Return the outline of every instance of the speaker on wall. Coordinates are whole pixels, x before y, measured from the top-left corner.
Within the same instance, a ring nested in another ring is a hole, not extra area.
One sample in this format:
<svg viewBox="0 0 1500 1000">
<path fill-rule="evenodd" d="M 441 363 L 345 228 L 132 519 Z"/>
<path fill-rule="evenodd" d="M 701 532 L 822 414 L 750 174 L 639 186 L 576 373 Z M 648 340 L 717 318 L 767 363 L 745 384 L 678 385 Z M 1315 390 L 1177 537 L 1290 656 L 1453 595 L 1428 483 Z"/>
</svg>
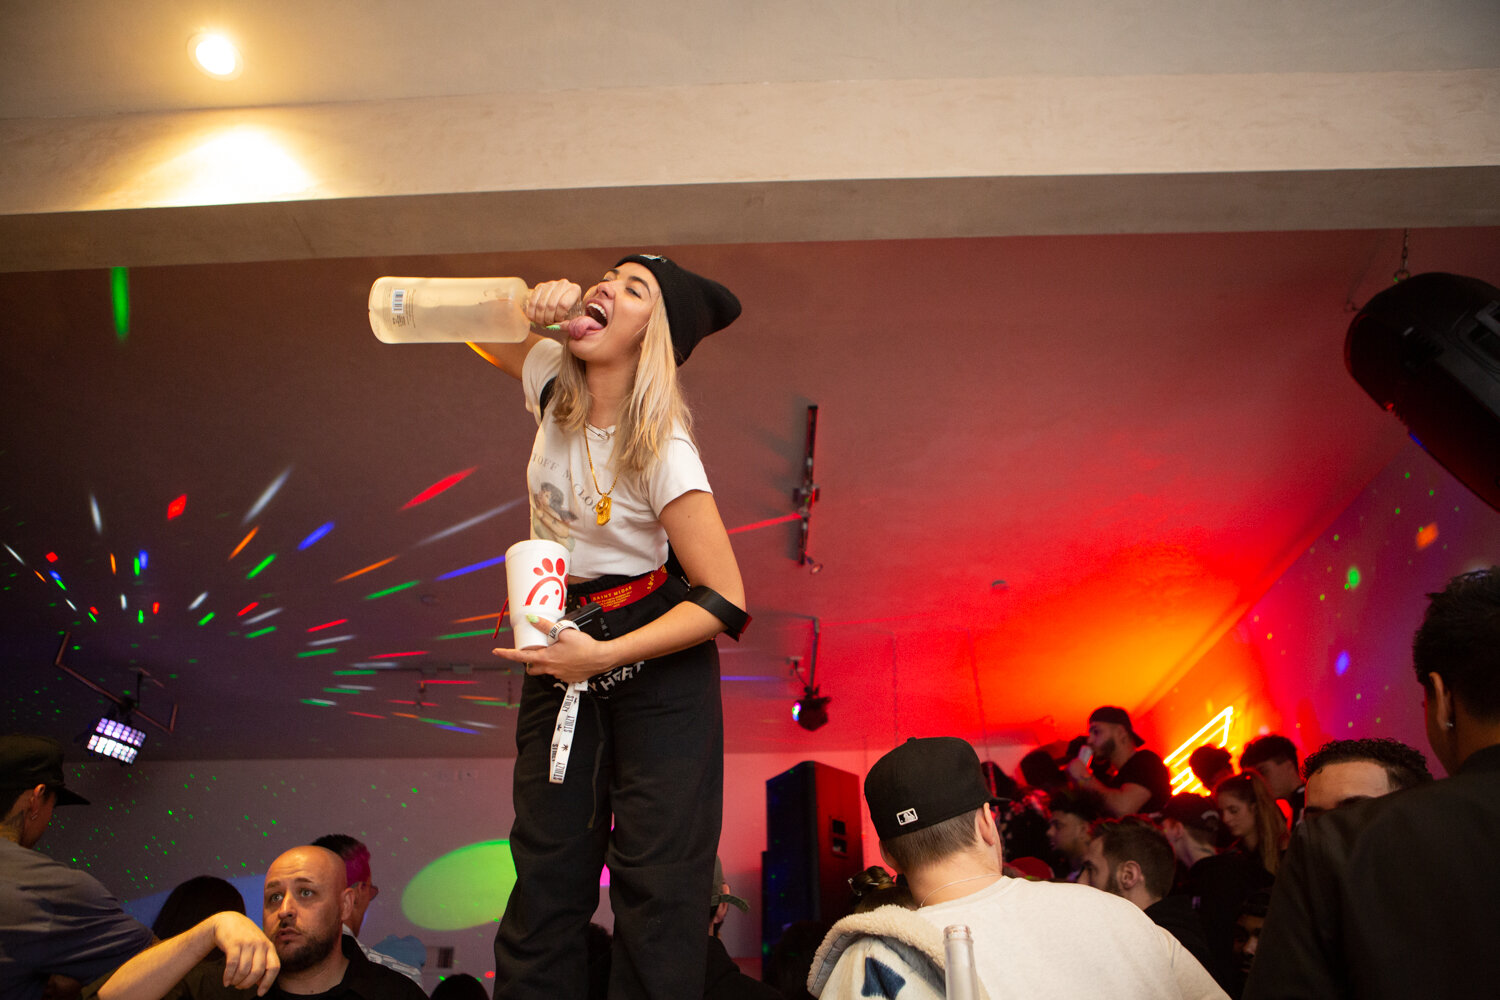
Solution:
<svg viewBox="0 0 1500 1000">
<path fill-rule="evenodd" d="M 789 925 L 802 920 L 832 922 L 847 913 L 850 893 L 848 879 L 864 869 L 862 842 L 862 804 L 858 776 L 818 762 L 805 761 L 766 781 L 767 847 L 762 856 L 762 945 L 765 954 Z"/>
<path fill-rule="evenodd" d="M 1476 278 L 1436 272 L 1414 275 L 1373 296 L 1352 320 L 1345 341 L 1345 365 L 1354 378 L 1377 403 L 1400 418 L 1415 441 L 1467 487 L 1496 510 L 1500 510 L 1500 289 Z"/>
</svg>

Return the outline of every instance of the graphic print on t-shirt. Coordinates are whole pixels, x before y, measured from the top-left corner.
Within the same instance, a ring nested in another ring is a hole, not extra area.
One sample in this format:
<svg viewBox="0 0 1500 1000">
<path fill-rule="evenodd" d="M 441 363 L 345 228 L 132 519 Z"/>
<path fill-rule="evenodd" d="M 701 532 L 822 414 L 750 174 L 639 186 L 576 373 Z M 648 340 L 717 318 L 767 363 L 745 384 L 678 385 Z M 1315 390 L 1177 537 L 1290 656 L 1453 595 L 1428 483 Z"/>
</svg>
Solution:
<svg viewBox="0 0 1500 1000">
<path fill-rule="evenodd" d="M 544 481 L 531 498 L 531 524 L 533 537 L 556 541 L 562 544 L 571 552 L 577 544 L 569 526 L 578 517 L 569 507 L 567 492 L 550 481 Z"/>
</svg>

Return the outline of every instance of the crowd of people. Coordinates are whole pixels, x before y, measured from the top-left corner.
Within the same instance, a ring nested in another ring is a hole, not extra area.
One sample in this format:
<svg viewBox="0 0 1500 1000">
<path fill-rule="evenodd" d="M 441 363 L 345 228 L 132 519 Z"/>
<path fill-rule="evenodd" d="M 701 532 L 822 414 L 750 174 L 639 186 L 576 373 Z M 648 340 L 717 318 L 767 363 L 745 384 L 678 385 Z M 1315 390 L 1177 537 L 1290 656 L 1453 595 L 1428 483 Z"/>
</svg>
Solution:
<svg viewBox="0 0 1500 1000">
<path fill-rule="evenodd" d="M 1060 761 L 1042 749 L 1022 759 L 1018 781 L 981 764 L 968 744 L 949 738 L 911 740 L 882 757 L 866 778 L 865 795 L 887 865 L 854 881 L 875 906 L 860 902 L 828 931 L 810 969 L 809 989 L 814 996 L 920 998 L 944 995 L 943 929 L 957 923 L 970 927 L 981 996 L 1243 997 L 1250 1000 L 1488 996 L 1500 989 L 1500 958 L 1491 946 L 1500 880 L 1500 566 L 1459 575 L 1430 599 L 1412 654 L 1429 746 L 1449 777 L 1435 781 L 1420 750 L 1390 738 L 1355 738 L 1329 742 L 1301 761 L 1293 740 L 1271 732 L 1247 743 L 1237 761 L 1221 746 L 1197 747 L 1189 763 L 1208 794 L 1171 794 L 1168 771 L 1118 707 L 1100 707 Z"/>
<path fill-rule="evenodd" d="M 954 737 L 912 738 L 880 758 L 865 777 L 865 797 L 884 863 L 851 880 L 850 913 L 830 925 L 791 926 L 769 954 L 761 982 L 737 969 L 717 935 L 730 906 L 745 909 L 716 864 L 702 917 L 709 943 L 702 981 L 704 997 L 883 997 L 912 1000 L 945 995 L 945 928 L 970 929 L 979 996 L 1166 998 L 1466 997 L 1492 995 L 1500 982 L 1500 955 L 1491 947 L 1500 868 L 1500 566 L 1458 576 L 1430 602 L 1412 650 L 1430 748 L 1449 777 L 1435 781 L 1422 751 L 1392 739 L 1333 740 L 1302 759 L 1293 740 L 1273 732 L 1249 741 L 1236 760 L 1219 746 L 1195 749 L 1189 764 L 1208 794 L 1171 794 L 1171 775 L 1120 707 L 1102 706 L 1059 759 L 1043 748 L 1023 757 L 1016 778 L 980 761 L 972 745 Z M 250 920 L 234 887 L 215 878 L 192 879 L 171 895 L 152 929 L 134 922 L 94 878 L 33 850 L 57 807 L 85 803 L 65 785 L 60 744 L 41 736 L 0 736 L 0 785 L 10 806 L 0 821 L 0 1000 L 224 1000 L 259 995 L 346 1000 L 421 1000 L 421 963 L 375 950 L 358 939 L 366 911 L 377 895 L 367 848 L 351 836 L 332 835 L 282 853 L 267 870 L 260 923 Z M 593 924 L 584 938 L 580 996 L 611 996 L 609 932 Z M 439 982 L 432 1000 L 484 1000 L 484 986 L 462 974 Z"/>
<path fill-rule="evenodd" d="M 35 850 L 57 806 L 89 804 L 65 784 L 62 744 L 48 737 L 12 734 L 0 737 L 0 788 L 13 804 L 0 823 L 0 1000 L 241 1000 L 253 996 L 331 1000 L 426 1000 L 422 971 L 426 950 L 411 937 L 414 948 L 399 955 L 382 951 L 359 939 L 367 912 L 379 893 L 367 845 L 346 834 L 329 834 L 277 856 L 266 873 L 259 923 L 249 918 L 245 899 L 231 882 L 209 875 L 192 877 L 171 890 L 149 929 L 128 914 L 97 879 Z M 730 907 L 748 911 L 748 902 L 733 893 L 716 858 L 711 884 L 705 885 L 707 960 L 703 973 L 704 996 L 750 1000 L 778 1000 L 780 992 L 740 971 L 718 937 Z M 584 997 L 608 997 L 614 935 L 592 922 L 582 937 Z M 471 974 L 442 974 L 429 1000 L 489 1000 L 490 990 Z"/>
</svg>

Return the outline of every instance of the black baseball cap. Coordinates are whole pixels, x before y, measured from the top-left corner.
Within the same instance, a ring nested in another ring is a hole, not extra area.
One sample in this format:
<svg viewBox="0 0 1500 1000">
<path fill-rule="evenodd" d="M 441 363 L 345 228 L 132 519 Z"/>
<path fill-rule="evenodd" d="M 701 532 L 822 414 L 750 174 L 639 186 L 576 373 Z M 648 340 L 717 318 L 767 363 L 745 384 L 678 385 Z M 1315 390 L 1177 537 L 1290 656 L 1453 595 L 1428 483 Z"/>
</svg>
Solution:
<svg viewBox="0 0 1500 1000">
<path fill-rule="evenodd" d="M 1104 706 L 1095 710 L 1089 717 L 1089 722 L 1103 722 L 1117 724 L 1124 726 L 1138 747 L 1147 742 L 1134 731 L 1130 718 L 1125 709 L 1115 706 Z"/>
<path fill-rule="evenodd" d="M 956 737 L 910 738 L 880 758 L 867 774 L 864 787 L 866 801 L 878 836 L 884 841 L 929 827 L 1000 800 L 992 796 L 983 775 L 977 754 L 969 743 Z"/>
<path fill-rule="evenodd" d="M 661 290 L 677 365 L 682 365 L 699 341 L 729 325 L 742 313 L 738 298 L 723 285 L 688 270 L 668 258 L 652 254 L 631 254 L 620 259 L 615 266 L 630 262 L 640 264 L 652 272 Z"/>
<path fill-rule="evenodd" d="M 56 805 L 87 805 L 88 800 L 66 788 L 63 769 L 63 748 L 59 742 L 48 737 L 16 733 L 0 736 L 0 789 L 13 799 L 23 791 L 43 784 L 56 791 Z M 3 808 L 8 808 L 11 802 L 5 802 Z"/>
</svg>

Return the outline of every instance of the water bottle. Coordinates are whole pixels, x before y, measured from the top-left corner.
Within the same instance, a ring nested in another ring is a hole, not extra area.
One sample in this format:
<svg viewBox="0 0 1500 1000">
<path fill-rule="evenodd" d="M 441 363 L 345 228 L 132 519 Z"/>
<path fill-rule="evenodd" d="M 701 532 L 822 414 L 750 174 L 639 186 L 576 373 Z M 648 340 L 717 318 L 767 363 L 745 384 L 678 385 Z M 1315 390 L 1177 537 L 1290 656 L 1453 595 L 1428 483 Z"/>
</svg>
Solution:
<svg viewBox="0 0 1500 1000">
<path fill-rule="evenodd" d="M 969 927 L 965 925 L 951 925 L 944 929 L 946 975 L 946 1000 L 978 1000 L 980 995 L 978 979 L 974 961 L 973 940 Z"/>
<path fill-rule="evenodd" d="M 517 343 L 523 341 L 532 328 L 523 311 L 531 290 L 520 278 L 381 277 L 372 286 L 368 301 L 369 318 L 373 334 L 384 343 Z"/>
</svg>

